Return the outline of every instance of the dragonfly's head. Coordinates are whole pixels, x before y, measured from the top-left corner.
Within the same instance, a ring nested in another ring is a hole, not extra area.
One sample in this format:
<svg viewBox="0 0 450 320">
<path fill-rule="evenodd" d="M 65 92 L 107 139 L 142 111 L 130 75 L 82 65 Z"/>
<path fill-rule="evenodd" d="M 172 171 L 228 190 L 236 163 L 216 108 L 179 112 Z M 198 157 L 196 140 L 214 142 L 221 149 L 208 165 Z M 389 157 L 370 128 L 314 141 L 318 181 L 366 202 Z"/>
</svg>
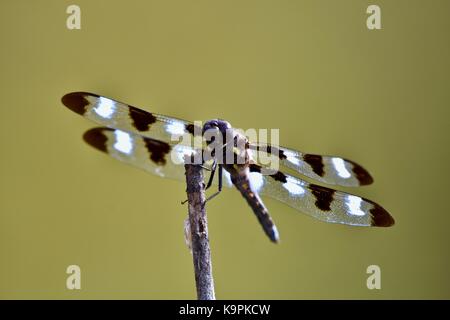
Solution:
<svg viewBox="0 0 450 320">
<path fill-rule="evenodd" d="M 213 119 L 206 122 L 205 123 L 202 130 L 202 133 L 208 143 L 214 141 L 214 137 L 220 133 L 221 133 L 224 140 L 227 135 L 227 130 L 231 130 L 232 128 L 230 123 L 224 120 L 217 119 Z"/>
</svg>

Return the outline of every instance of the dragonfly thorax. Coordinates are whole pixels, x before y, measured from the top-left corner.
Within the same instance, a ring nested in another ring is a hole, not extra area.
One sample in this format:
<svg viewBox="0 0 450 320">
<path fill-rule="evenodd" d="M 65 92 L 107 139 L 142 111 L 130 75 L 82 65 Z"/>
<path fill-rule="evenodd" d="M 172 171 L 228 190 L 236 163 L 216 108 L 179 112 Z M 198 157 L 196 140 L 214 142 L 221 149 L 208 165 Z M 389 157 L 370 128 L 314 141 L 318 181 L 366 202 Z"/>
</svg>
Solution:
<svg viewBox="0 0 450 320">
<path fill-rule="evenodd" d="M 216 119 L 205 122 L 202 130 L 203 136 L 207 144 L 212 157 L 216 158 L 216 161 L 223 164 L 247 164 L 249 157 L 247 152 L 248 146 L 248 141 L 246 137 L 233 129 L 230 123 L 224 120 Z"/>
</svg>

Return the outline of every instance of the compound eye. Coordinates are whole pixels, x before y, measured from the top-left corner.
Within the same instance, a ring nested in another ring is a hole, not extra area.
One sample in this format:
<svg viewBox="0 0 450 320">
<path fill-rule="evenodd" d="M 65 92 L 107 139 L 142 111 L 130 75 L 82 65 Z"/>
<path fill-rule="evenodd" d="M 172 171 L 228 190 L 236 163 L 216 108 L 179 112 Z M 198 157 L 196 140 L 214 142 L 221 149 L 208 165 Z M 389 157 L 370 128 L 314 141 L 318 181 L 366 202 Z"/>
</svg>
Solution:
<svg viewBox="0 0 450 320">
<path fill-rule="evenodd" d="M 204 129 L 203 131 L 214 130 L 218 129 L 218 125 L 217 121 L 209 121 L 209 122 L 205 124 Z"/>
</svg>

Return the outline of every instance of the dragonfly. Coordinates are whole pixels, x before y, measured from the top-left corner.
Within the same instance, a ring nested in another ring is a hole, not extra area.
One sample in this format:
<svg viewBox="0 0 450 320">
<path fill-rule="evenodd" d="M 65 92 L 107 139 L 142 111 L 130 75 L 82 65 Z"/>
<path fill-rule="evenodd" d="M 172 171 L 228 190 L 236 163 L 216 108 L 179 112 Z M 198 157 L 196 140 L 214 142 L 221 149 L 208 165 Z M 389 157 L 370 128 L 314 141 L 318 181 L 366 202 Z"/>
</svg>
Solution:
<svg viewBox="0 0 450 320">
<path fill-rule="evenodd" d="M 236 156 L 230 161 L 215 162 L 213 153 L 212 165 L 203 167 L 210 175 L 205 189 L 217 184 L 218 190 L 209 199 L 221 192 L 223 187 L 236 187 L 251 208 L 269 239 L 275 243 L 279 242 L 279 233 L 261 197 L 269 197 L 288 205 L 294 209 L 324 222 L 344 224 L 352 226 L 387 227 L 394 225 L 394 218 L 381 206 L 373 201 L 328 187 L 307 182 L 299 177 L 287 174 L 280 170 L 265 172 L 266 165 L 255 160 L 253 155 L 258 152 L 276 157 L 281 167 L 320 183 L 331 186 L 356 187 L 372 184 L 374 180 L 367 170 L 355 162 L 339 157 L 304 153 L 300 151 L 266 143 L 251 142 L 243 135 L 234 131 L 230 123 L 224 120 L 214 119 L 207 121 L 200 127 L 193 122 L 146 111 L 101 95 L 85 92 L 72 92 L 62 96 L 62 103 L 72 111 L 100 125 L 85 132 L 82 138 L 92 147 L 107 154 L 116 159 L 160 177 L 185 181 L 184 162 L 187 156 L 193 156 L 206 150 L 192 147 L 189 143 L 181 143 L 173 139 L 174 135 L 192 137 L 204 134 L 208 130 L 214 130 L 223 135 L 231 130 L 231 144 L 236 147 L 237 140 L 243 142 L 243 161 L 236 163 Z M 217 170 L 218 181 L 213 179 Z M 206 149 L 212 141 L 206 141 Z M 223 140 L 224 145 L 230 142 Z"/>
</svg>

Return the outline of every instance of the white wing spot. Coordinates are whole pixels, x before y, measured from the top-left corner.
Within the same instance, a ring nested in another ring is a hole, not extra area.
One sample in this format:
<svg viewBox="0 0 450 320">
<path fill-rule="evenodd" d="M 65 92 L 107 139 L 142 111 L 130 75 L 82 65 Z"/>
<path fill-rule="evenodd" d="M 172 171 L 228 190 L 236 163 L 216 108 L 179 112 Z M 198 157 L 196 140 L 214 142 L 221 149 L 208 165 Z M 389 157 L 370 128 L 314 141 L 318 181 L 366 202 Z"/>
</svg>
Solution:
<svg viewBox="0 0 450 320">
<path fill-rule="evenodd" d="M 256 192 L 260 192 L 259 191 L 262 187 L 264 185 L 264 181 L 263 177 L 260 173 L 256 172 L 250 172 L 249 175 L 249 179 L 252 190 Z"/>
<path fill-rule="evenodd" d="M 98 105 L 93 109 L 98 115 L 104 118 L 111 118 L 114 113 L 116 108 L 115 103 L 114 101 L 100 96 Z"/>
<path fill-rule="evenodd" d="M 290 194 L 295 195 L 302 195 L 305 193 L 305 189 L 297 183 L 296 182 L 292 177 L 288 177 L 287 180 L 287 182 L 283 184 L 283 186 Z"/>
<path fill-rule="evenodd" d="M 184 164 L 184 157 L 187 155 L 192 155 L 196 153 L 192 148 L 187 146 L 181 145 L 176 145 L 173 149 L 171 153 L 171 159 L 173 163 L 178 165 L 180 164 Z"/>
<path fill-rule="evenodd" d="M 362 198 L 355 196 L 351 195 L 347 195 L 346 204 L 349 210 L 349 214 L 357 216 L 363 216 L 367 214 L 365 212 L 361 210 Z"/>
<path fill-rule="evenodd" d="M 183 123 L 179 122 L 173 122 L 166 125 L 166 130 L 172 135 L 174 135 L 179 136 L 184 134 L 185 132 L 185 126 Z"/>
<path fill-rule="evenodd" d="M 128 154 L 130 154 L 133 148 L 132 138 L 131 138 L 130 134 L 127 133 L 123 131 L 117 130 L 115 131 L 114 132 L 116 141 L 114 145 L 114 148 L 119 151 Z"/>
<path fill-rule="evenodd" d="M 350 172 L 349 172 L 345 166 L 344 160 L 340 158 L 332 158 L 332 162 L 334 166 L 337 171 L 338 175 L 343 178 L 350 178 L 351 176 Z"/>
<path fill-rule="evenodd" d="M 286 156 L 286 160 L 293 164 L 297 166 L 301 166 L 300 165 L 299 155 L 297 153 L 287 150 L 283 150 L 284 155 Z"/>
</svg>

